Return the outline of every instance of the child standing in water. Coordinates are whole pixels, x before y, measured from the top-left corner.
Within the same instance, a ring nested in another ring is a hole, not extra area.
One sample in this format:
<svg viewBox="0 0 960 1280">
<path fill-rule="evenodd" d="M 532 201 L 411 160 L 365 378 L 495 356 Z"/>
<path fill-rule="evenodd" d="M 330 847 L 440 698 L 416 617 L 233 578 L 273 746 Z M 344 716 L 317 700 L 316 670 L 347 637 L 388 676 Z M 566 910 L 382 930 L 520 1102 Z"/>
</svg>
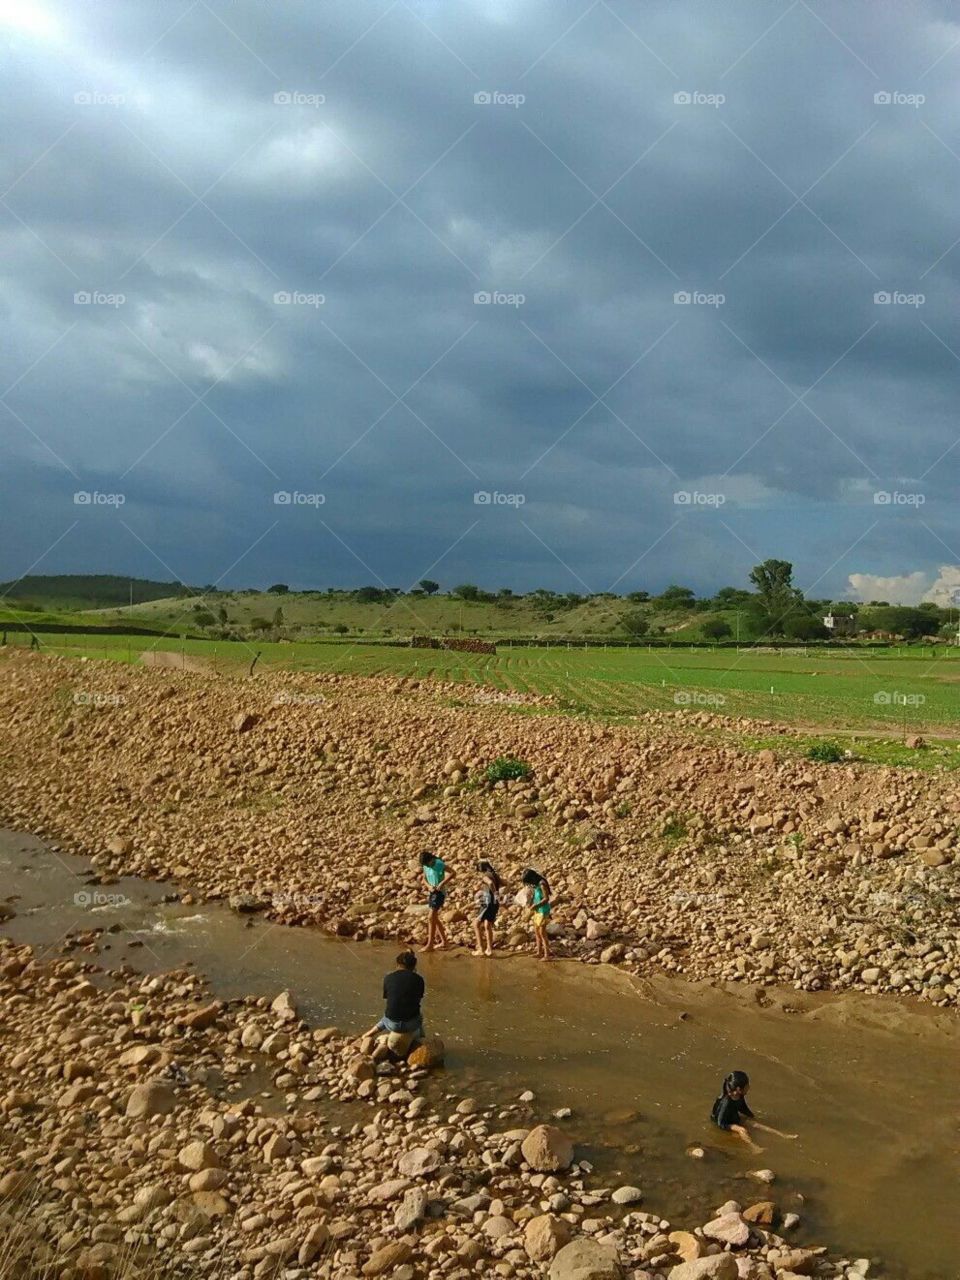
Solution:
<svg viewBox="0 0 960 1280">
<path fill-rule="evenodd" d="M 550 959 L 550 955 L 547 931 L 551 909 L 549 884 L 544 876 L 532 869 L 528 869 L 522 876 L 523 883 L 532 889 L 532 923 L 534 928 L 537 958 L 545 961 Z"/>
<path fill-rule="evenodd" d="M 420 861 L 423 875 L 429 890 L 428 896 L 429 918 L 426 951 L 434 950 L 438 941 L 441 947 L 447 947 L 449 940 L 440 916 L 440 912 L 445 903 L 447 887 L 452 879 L 452 873 L 448 871 L 442 859 L 431 852 L 426 851 L 421 854 Z"/>
<path fill-rule="evenodd" d="M 742 1071 L 732 1071 L 723 1081 L 721 1096 L 715 1100 L 710 1117 L 718 1127 L 734 1134 L 748 1145 L 754 1154 L 763 1151 L 753 1140 L 743 1120 L 752 1119 L 757 1128 L 784 1138 L 795 1139 L 798 1135 L 785 1133 L 756 1121 L 754 1114 L 747 1105 L 745 1096 L 750 1086 L 748 1074 Z"/>
<path fill-rule="evenodd" d="M 479 913 L 474 922 L 476 942 L 475 956 L 492 956 L 493 946 L 493 927 L 498 915 L 500 904 L 500 891 L 502 883 L 496 871 L 488 861 L 480 860 L 477 864 L 477 868 L 482 878 L 482 886 L 477 894 Z"/>
</svg>

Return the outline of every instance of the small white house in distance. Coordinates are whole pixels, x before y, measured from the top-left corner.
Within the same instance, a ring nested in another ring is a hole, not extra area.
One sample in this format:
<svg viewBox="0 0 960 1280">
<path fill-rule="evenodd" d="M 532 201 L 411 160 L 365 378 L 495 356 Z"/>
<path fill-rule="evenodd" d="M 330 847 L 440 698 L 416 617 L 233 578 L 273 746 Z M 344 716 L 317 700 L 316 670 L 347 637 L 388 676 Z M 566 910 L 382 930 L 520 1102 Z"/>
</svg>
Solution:
<svg viewBox="0 0 960 1280">
<path fill-rule="evenodd" d="M 856 627 L 856 617 L 849 615 L 836 615 L 829 613 L 822 618 L 824 627 L 836 635 L 849 635 L 854 634 Z"/>
</svg>

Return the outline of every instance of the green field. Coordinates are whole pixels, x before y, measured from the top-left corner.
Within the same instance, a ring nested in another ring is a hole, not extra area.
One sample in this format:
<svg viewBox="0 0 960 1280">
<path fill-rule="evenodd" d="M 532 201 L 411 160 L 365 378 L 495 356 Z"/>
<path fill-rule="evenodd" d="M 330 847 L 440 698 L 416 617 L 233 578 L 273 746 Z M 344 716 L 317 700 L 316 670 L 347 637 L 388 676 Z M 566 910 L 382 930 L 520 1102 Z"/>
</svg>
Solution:
<svg viewBox="0 0 960 1280">
<path fill-rule="evenodd" d="M 496 656 L 404 648 L 349 642 L 221 642 L 87 634 L 82 636 L 42 635 L 42 649 L 56 653 L 133 662 L 147 649 L 178 652 L 213 669 L 242 671 L 259 652 L 258 671 L 276 668 L 295 671 L 432 677 L 502 690 L 555 695 L 566 712 L 621 717 L 652 709 L 714 712 L 776 721 L 814 731 L 879 732 L 894 739 L 915 733 L 960 737 L 960 650 L 942 647 L 840 652 L 644 648 L 608 649 L 560 645 L 547 648 L 501 646 Z M 22 646 L 30 643 L 28 634 L 9 638 Z"/>
</svg>

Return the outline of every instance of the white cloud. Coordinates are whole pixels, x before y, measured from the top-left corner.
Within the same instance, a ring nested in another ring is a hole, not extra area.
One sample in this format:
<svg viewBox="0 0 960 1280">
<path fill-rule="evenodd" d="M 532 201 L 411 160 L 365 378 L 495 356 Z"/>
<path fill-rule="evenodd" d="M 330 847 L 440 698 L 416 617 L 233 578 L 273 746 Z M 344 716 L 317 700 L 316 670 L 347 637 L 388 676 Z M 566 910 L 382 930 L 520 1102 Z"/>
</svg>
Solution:
<svg viewBox="0 0 960 1280">
<path fill-rule="evenodd" d="M 960 565 L 941 565 L 938 578 L 929 589 L 923 597 L 924 601 L 933 602 L 944 607 L 956 607 L 957 601 L 956 595 L 960 592 Z"/>
<path fill-rule="evenodd" d="M 848 580 L 851 594 L 859 601 L 884 600 L 891 604 L 904 605 L 916 605 L 929 596 L 923 594 L 930 589 L 929 575 L 923 571 L 918 570 L 908 574 L 888 577 L 870 574 L 850 574 Z"/>
</svg>

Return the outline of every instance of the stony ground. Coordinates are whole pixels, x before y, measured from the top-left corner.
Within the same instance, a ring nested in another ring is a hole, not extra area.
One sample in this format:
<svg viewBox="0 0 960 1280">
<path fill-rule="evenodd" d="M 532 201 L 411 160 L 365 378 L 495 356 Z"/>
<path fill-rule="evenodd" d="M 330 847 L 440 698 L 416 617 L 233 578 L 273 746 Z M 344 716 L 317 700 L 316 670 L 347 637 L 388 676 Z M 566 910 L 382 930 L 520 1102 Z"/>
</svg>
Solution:
<svg viewBox="0 0 960 1280">
<path fill-rule="evenodd" d="M 725 745 L 712 717 L 653 713 L 618 728 L 554 714 L 535 697 L 528 706 L 476 704 L 476 690 L 433 682 L 283 674 L 233 679 L 7 652 L 0 656 L 0 710 L 5 728 L 0 750 L 0 820 L 93 855 L 103 876 L 131 873 L 169 879 L 200 897 L 220 897 L 291 923 L 315 923 L 341 935 L 408 938 L 423 927 L 418 852 L 438 850 L 457 872 L 447 911 L 456 937 L 470 941 L 477 856 L 489 857 L 514 889 L 523 866 L 533 864 L 548 875 L 554 891 L 557 952 L 583 959 L 703 977 L 908 994 L 951 1006 L 960 995 L 959 777 L 945 774 L 809 761 Z M 503 755 L 529 764 L 529 779 L 493 785 L 484 781 L 485 767 Z M 517 913 L 506 914 L 503 944 L 526 944 Z"/>
<path fill-rule="evenodd" d="M 560 1280 L 783 1280 L 809 1275 L 864 1280 L 868 1261 L 830 1258 L 823 1249 L 790 1244 L 791 1215 L 782 1215 L 765 1183 L 772 1175 L 759 1170 L 755 1203 L 726 1203 L 709 1222 L 682 1230 L 642 1208 L 642 1188 L 600 1186 L 560 1126 L 538 1123 L 532 1094 L 489 1107 L 451 1091 L 457 1084 L 431 1074 L 442 1048 L 430 1041 L 417 1065 L 390 1062 L 384 1047 L 348 1040 L 334 1028 L 312 1029 L 300 1020 L 288 992 L 272 1000 L 215 1001 L 196 976 L 181 972 L 143 978 L 126 968 L 104 972 L 91 960 L 40 955 L 0 938 L 0 1227 L 4 1276 L 105 1280 L 112 1276 L 318 1277 L 349 1280 L 362 1276 L 459 1280 L 482 1275 Z"/>
</svg>

